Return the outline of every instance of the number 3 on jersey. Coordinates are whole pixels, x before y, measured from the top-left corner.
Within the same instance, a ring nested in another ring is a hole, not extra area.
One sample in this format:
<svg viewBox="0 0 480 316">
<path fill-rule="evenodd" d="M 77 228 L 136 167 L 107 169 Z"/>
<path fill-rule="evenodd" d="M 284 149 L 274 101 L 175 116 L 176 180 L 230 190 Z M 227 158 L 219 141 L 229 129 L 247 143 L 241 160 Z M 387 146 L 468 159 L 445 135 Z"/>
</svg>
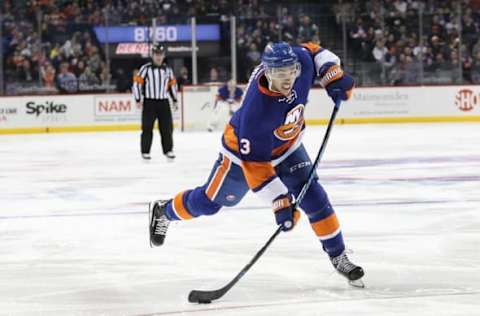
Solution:
<svg viewBox="0 0 480 316">
<path fill-rule="evenodd" d="M 250 141 L 248 139 L 242 138 L 240 141 L 240 150 L 241 154 L 248 155 L 250 152 Z"/>
</svg>

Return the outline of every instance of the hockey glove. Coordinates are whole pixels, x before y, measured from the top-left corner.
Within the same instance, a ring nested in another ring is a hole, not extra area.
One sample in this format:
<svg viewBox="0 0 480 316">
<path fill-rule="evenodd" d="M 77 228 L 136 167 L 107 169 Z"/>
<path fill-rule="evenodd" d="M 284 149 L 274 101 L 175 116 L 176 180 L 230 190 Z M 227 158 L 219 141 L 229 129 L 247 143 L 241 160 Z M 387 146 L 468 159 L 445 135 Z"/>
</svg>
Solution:
<svg viewBox="0 0 480 316">
<path fill-rule="evenodd" d="M 320 70 L 320 84 L 326 89 L 329 96 L 335 102 L 339 99 L 344 100 L 348 100 L 351 96 L 354 85 L 354 81 L 352 77 L 344 72 L 339 65 L 332 63 L 326 63 Z"/>
<path fill-rule="evenodd" d="M 273 210 L 275 215 L 276 223 L 282 227 L 282 231 L 289 231 L 294 228 L 295 225 L 298 221 L 300 217 L 300 212 L 296 209 L 294 196 L 291 194 L 285 194 L 277 197 L 273 202 Z"/>
</svg>

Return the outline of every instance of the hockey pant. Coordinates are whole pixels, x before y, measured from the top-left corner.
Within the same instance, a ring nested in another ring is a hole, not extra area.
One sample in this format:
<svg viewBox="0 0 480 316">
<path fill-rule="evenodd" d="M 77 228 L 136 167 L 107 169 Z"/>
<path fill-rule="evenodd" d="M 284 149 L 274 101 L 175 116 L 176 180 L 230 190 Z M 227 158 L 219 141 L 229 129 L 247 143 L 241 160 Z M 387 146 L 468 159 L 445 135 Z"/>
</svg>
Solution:
<svg viewBox="0 0 480 316">
<path fill-rule="evenodd" d="M 171 220 L 187 220 L 204 215 L 214 215 L 224 206 L 233 206 L 239 203 L 249 189 L 242 170 L 240 166 L 232 162 L 227 156 L 221 154 L 215 163 L 208 179 L 204 185 L 191 190 L 187 190 L 177 194 L 167 206 L 166 211 L 167 217 Z M 300 207 L 306 215 L 315 234 L 322 244 L 324 250 L 332 257 L 341 254 L 345 248 L 339 222 L 326 193 L 318 181 L 316 173 L 315 179 L 310 186 L 304 198 L 300 203 Z M 278 176 L 291 192 L 297 197 L 307 180 L 312 163 L 305 149 L 302 145 L 275 168 Z"/>
<path fill-rule="evenodd" d="M 150 153 L 153 136 L 153 129 L 155 121 L 158 119 L 158 125 L 161 137 L 161 142 L 164 155 L 165 154 L 171 151 L 173 147 L 173 139 L 172 135 L 173 131 L 173 121 L 170 106 L 168 99 L 160 100 L 145 99 L 143 104 L 142 117 L 141 149 L 141 153 Z"/>
</svg>

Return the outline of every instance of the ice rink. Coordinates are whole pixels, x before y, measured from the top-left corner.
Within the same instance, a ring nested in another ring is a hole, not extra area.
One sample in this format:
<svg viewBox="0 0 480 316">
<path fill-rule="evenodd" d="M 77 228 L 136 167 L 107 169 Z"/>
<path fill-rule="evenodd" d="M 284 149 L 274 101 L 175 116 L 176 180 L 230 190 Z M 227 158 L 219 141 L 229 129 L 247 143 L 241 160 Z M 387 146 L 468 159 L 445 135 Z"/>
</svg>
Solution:
<svg viewBox="0 0 480 316">
<path fill-rule="evenodd" d="M 19 135 L 0 136 L 0 314 L 7 315 L 346 315 L 480 315 L 480 124 L 339 125 L 334 127 L 325 155 L 318 172 L 340 219 L 348 247 L 354 251 L 349 258 L 366 269 L 365 289 L 352 288 L 335 272 L 311 230 L 305 217 L 293 232 L 280 235 L 265 255 L 225 297 L 208 305 L 195 305 L 187 303 L 187 295 L 191 289 L 213 289 L 223 286 L 245 265 L 276 229 L 271 209 L 250 193 L 238 207 L 223 210 L 216 216 L 172 224 L 164 248 L 150 249 L 147 240 L 147 202 L 152 199 L 171 197 L 177 191 L 203 184 L 218 153 L 220 133 L 175 133 L 177 162 L 167 163 L 162 156 L 157 131 L 155 135 L 152 162 L 141 161 L 139 153 L 139 132 Z M 307 127 L 305 143 L 312 157 L 316 155 L 325 127 Z"/>
</svg>

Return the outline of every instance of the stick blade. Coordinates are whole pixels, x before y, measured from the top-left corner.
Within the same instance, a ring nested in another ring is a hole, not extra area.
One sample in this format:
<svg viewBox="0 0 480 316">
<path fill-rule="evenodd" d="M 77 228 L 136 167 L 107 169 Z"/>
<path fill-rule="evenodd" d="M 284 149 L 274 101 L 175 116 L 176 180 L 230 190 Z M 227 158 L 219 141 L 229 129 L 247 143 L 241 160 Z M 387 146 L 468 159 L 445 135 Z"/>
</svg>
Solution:
<svg viewBox="0 0 480 316">
<path fill-rule="evenodd" d="M 191 303 L 209 303 L 214 300 L 216 300 L 220 298 L 224 295 L 224 291 L 220 290 L 209 291 L 193 290 L 189 293 L 188 300 Z"/>
</svg>

